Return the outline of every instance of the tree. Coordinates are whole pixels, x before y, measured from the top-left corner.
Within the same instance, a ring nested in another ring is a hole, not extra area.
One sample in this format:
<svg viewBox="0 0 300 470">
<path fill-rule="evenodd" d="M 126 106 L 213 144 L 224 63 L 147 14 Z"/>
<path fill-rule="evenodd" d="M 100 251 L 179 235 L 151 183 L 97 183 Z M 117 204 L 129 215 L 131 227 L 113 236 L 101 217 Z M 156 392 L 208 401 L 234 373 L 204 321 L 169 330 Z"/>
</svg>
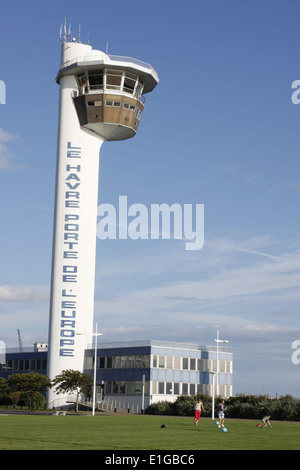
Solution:
<svg viewBox="0 0 300 470">
<path fill-rule="evenodd" d="M 33 372 L 26 373 L 9 375 L 8 379 L 8 383 L 12 392 L 20 392 L 25 398 L 31 410 L 33 410 L 37 395 L 44 394 L 51 385 L 51 382 L 45 375 Z"/>
<path fill-rule="evenodd" d="M 76 412 L 78 412 L 79 397 L 82 392 L 86 395 L 90 395 L 92 387 L 92 380 L 90 375 L 83 373 L 79 371 L 75 371 L 71 369 L 67 370 L 63 370 L 62 373 L 58 375 L 53 379 L 52 384 L 55 388 L 56 394 L 63 393 L 76 393 Z"/>
<path fill-rule="evenodd" d="M 15 391 L 11 391 L 8 396 L 9 396 L 10 399 L 13 405 L 17 405 L 19 401 L 21 394 L 21 392 Z"/>
<path fill-rule="evenodd" d="M 0 396 L 5 395 L 7 395 L 8 394 L 10 389 L 9 390 L 9 386 L 7 380 L 1 377 L 0 378 Z"/>
</svg>

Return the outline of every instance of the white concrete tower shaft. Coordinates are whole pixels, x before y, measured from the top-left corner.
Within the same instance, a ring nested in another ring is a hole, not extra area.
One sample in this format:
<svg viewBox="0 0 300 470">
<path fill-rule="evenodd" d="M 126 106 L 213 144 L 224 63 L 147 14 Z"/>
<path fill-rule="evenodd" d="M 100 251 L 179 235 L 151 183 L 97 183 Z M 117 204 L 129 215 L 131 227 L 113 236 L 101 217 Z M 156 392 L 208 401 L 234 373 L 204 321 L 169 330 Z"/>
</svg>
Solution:
<svg viewBox="0 0 300 470">
<path fill-rule="evenodd" d="M 90 131 L 81 129 L 72 97 L 73 91 L 77 89 L 75 75 L 64 75 L 60 80 L 59 115 L 55 206 L 50 311 L 48 369 L 48 377 L 52 379 L 64 370 L 70 369 L 82 371 L 86 345 L 92 342 L 94 296 L 96 241 L 96 220 L 98 196 L 99 151 L 104 139 Z M 62 63 L 73 60 L 84 51 L 85 55 L 92 47 L 75 43 L 62 43 Z M 56 406 L 62 404 L 54 391 L 50 391 L 48 398 L 49 406 Z"/>
<path fill-rule="evenodd" d="M 151 66 L 142 62 L 127 58 L 109 56 L 100 51 L 93 50 L 91 46 L 75 42 L 64 42 L 62 46 L 61 65 L 57 78 L 60 87 L 56 185 L 53 242 L 52 269 L 49 327 L 48 376 L 51 380 L 63 371 L 68 369 L 84 371 L 84 356 L 87 345 L 92 343 L 94 303 L 94 299 L 98 189 L 99 153 L 103 141 L 126 139 L 135 136 L 144 107 L 145 101 L 142 94 L 151 91 L 158 82 L 157 74 Z M 48 407 L 63 406 L 67 399 L 65 395 L 59 397 L 52 388 L 48 395 Z"/>
</svg>

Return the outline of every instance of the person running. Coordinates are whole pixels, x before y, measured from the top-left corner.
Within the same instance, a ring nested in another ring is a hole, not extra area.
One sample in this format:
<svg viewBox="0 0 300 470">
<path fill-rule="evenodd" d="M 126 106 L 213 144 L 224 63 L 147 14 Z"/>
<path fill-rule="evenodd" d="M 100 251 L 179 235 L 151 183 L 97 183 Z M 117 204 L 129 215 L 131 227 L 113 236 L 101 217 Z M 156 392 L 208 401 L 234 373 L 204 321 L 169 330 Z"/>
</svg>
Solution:
<svg viewBox="0 0 300 470">
<path fill-rule="evenodd" d="M 224 404 L 225 402 L 223 398 L 218 405 L 217 407 L 217 411 L 219 420 L 218 428 L 224 427 L 224 423 L 225 415 L 224 413 L 226 409 L 224 406 Z"/>
<path fill-rule="evenodd" d="M 197 426 L 201 415 L 201 411 L 205 412 L 205 410 L 202 402 L 199 398 L 194 408 L 195 414 L 194 419 L 196 427 Z"/>
<path fill-rule="evenodd" d="M 265 428 L 266 427 L 268 426 L 271 427 L 270 421 L 271 415 L 270 411 L 263 405 L 260 407 L 261 411 L 262 418 L 261 420 L 263 423 Z"/>
</svg>

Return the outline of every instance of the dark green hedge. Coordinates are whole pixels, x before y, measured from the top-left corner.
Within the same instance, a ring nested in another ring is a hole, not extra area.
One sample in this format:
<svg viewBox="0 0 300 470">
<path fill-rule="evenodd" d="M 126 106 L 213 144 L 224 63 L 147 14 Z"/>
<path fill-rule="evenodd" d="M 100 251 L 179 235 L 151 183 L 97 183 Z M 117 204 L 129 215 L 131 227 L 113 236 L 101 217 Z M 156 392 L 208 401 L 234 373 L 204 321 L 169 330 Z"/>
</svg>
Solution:
<svg viewBox="0 0 300 470">
<path fill-rule="evenodd" d="M 226 418 L 249 419 L 259 419 L 261 416 L 260 406 L 264 405 L 270 410 L 272 420 L 300 421 L 300 400 L 289 395 L 273 398 L 263 395 L 236 395 L 238 396 L 228 398 L 225 402 L 225 406 L 227 409 L 225 414 Z M 204 405 L 205 411 L 202 416 L 212 417 L 212 401 L 211 397 L 199 394 L 194 396 L 183 395 L 178 397 L 174 403 L 166 401 L 161 401 L 151 405 L 145 410 L 146 414 L 189 416 L 194 416 L 194 406 L 198 398 L 202 399 Z M 215 398 L 216 407 L 220 399 Z"/>
</svg>

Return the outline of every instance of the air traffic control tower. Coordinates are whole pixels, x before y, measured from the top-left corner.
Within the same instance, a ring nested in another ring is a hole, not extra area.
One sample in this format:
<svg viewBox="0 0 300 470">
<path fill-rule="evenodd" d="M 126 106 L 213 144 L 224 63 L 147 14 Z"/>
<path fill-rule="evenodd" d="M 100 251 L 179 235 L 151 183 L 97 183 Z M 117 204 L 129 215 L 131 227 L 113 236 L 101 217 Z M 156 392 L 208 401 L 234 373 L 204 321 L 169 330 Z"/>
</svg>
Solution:
<svg viewBox="0 0 300 470">
<path fill-rule="evenodd" d="M 52 379 L 63 371 L 69 369 L 83 371 L 85 348 L 92 343 L 94 306 L 94 298 L 98 188 L 99 152 L 103 142 L 123 140 L 133 137 L 136 133 L 144 110 L 145 102 L 144 94 L 151 92 L 158 83 L 158 75 L 151 65 L 132 58 L 108 55 L 65 35 L 62 39 L 61 50 L 61 66 L 56 78 L 60 90 L 55 205 L 49 328 L 48 378 Z M 52 388 L 48 395 L 48 407 L 64 406 L 68 398 L 64 395 L 58 396 Z"/>
</svg>

